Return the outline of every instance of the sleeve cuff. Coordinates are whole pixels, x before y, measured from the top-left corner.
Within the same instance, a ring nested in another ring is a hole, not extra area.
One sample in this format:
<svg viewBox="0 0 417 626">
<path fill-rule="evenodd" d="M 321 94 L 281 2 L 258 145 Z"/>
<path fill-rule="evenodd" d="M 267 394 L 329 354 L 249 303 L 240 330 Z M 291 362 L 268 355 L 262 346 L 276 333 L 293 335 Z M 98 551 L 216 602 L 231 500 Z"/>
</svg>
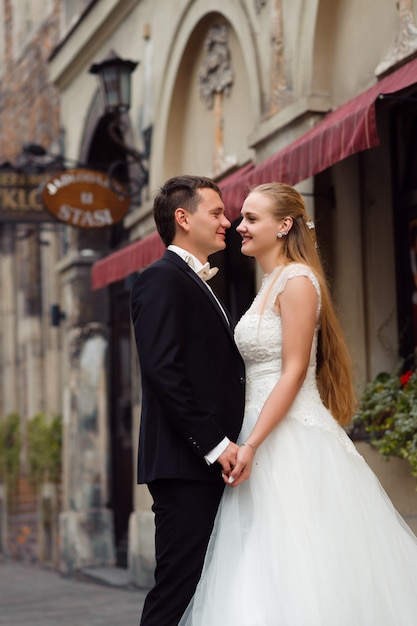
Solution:
<svg viewBox="0 0 417 626">
<path fill-rule="evenodd" d="M 226 436 L 217 446 L 207 453 L 204 457 L 208 465 L 213 464 L 221 455 L 226 449 L 230 442 L 230 441 Z"/>
</svg>

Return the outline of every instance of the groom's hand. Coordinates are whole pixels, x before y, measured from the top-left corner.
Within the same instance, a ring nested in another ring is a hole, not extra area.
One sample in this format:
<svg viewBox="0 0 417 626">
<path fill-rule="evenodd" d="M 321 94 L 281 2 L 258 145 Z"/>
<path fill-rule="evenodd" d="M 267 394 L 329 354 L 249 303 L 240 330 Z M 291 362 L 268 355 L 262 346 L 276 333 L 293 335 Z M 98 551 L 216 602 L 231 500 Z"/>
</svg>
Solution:
<svg viewBox="0 0 417 626">
<path fill-rule="evenodd" d="M 246 445 L 242 445 L 238 450 L 237 459 L 235 466 L 230 474 L 227 482 L 233 487 L 237 486 L 249 478 L 251 471 L 254 458 L 254 450 L 250 446 Z"/>
<path fill-rule="evenodd" d="M 230 442 L 227 447 L 217 460 L 217 461 L 222 467 L 222 475 L 225 483 L 229 485 L 229 476 L 236 464 L 237 460 L 237 453 L 239 449 L 238 445 L 232 442 Z"/>
</svg>

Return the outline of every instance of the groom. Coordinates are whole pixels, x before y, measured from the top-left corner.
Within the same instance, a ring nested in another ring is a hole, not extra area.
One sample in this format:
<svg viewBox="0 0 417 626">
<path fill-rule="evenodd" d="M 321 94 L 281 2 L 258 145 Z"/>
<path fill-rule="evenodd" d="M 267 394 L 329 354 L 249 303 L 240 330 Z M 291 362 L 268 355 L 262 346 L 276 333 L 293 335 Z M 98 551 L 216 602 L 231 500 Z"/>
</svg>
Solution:
<svg viewBox="0 0 417 626">
<path fill-rule="evenodd" d="M 138 458 L 138 482 L 147 484 L 154 501 L 156 566 L 155 584 L 146 597 L 140 626 L 176 626 L 195 591 L 199 579 L 208 542 L 224 486 L 222 474 L 228 475 L 236 462 L 237 447 L 235 443 L 243 418 L 245 382 L 244 364 L 234 342 L 228 314 L 205 281 L 214 271 L 205 266 L 208 256 L 225 248 L 225 234 L 231 223 L 226 217 L 219 187 L 210 179 L 192 176 L 179 176 L 167 181 L 154 199 L 154 217 L 159 234 L 168 249 L 163 258 L 141 273 L 134 285 L 131 298 L 132 314 L 142 379 L 142 406 Z"/>
</svg>

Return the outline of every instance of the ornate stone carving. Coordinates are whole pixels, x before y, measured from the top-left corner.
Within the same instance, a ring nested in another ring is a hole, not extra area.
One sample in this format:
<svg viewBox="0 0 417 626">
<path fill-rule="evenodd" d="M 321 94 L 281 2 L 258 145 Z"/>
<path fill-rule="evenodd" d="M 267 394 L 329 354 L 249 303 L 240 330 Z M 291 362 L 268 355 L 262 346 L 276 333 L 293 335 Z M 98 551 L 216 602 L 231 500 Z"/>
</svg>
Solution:
<svg viewBox="0 0 417 626">
<path fill-rule="evenodd" d="M 228 38 L 229 32 L 227 25 L 215 25 L 209 30 L 204 43 L 205 54 L 201 66 L 198 77 L 201 95 L 209 109 L 214 109 L 215 121 L 215 154 L 213 162 L 213 176 L 218 175 L 235 164 L 236 158 L 225 156 L 224 152 L 223 131 L 223 96 L 229 94 L 233 85 L 234 75 L 230 60 L 230 54 Z"/>
<path fill-rule="evenodd" d="M 271 10 L 271 67 L 270 80 L 271 92 L 268 110 L 268 115 L 272 115 L 283 108 L 291 99 L 291 94 L 288 86 L 286 74 L 284 47 L 283 19 L 282 10 L 282 0 L 274 0 Z"/>
<path fill-rule="evenodd" d="M 215 94 L 224 93 L 229 94 L 233 83 L 234 76 L 230 61 L 230 52 L 228 42 L 228 37 L 229 33 L 227 25 L 214 25 L 209 31 L 206 37 L 204 44 L 205 53 L 198 76 L 200 87 L 200 92 L 209 109 L 213 107 L 214 99 Z"/>
<path fill-rule="evenodd" d="M 412 4 L 412 0 L 398 0 L 397 4 L 399 19 L 399 27 L 395 43 L 387 56 L 376 68 L 375 73 L 377 76 L 381 76 L 394 66 L 404 61 L 409 57 L 417 52 L 417 28 L 414 22 L 414 17 Z"/>
<path fill-rule="evenodd" d="M 267 1 L 268 0 L 254 0 L 255 8 L 255 9 L 258 14 L 265 5 L 266 5 Z"/>
</svg>

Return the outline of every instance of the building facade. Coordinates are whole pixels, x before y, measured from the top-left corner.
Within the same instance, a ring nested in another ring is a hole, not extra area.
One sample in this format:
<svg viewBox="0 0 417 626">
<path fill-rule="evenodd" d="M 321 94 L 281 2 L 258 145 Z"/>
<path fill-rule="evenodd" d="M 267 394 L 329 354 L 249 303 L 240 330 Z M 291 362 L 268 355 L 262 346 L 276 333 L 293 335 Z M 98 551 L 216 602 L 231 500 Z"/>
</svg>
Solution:
<svg viewBox="0 0 417 626">
<path fill-rule="evenodd" d="M 60 481 L 46 477 L 41 483 L 31 480 L 30 469 L 36 459 L 29 454 L 27 439 L 32 419 L 34 424 L 48 420 L 50 424 L 62 413 L 60 366 L 61 345 L 57 329 L 50 324 L 50 306 L 60 300 L 55 266 L 62 249 L 61 228 L 42 211 L 36 191 L 43 178 L 43 167 L 33 164 L 24 149 L 25 142 L 35 142 L 58 151 L 60 144 L 59 92 L 49 80 L 48 58 L 60 38 L 60 9 L 58 1 L 49 0 L 45 2 L 0 2 L 0 242 L 0 287 L 1 291 L 0 322 L 1 363 L 0 368 L 0 427 L 3 443 L 0 455 L 0 550 L 25 561 L 41 560 L 56 564 L 58 557 L 57 517 L 61 498 Z"/>
<path fill-rule="evenodd" d="M 20 409 L 28 420 L 38 409 L 62 412 L 64 428 L 62 499 L 59 528 L 61 569 L 66 572 L 89 565 L 117 564 L 129 567 L 132 583 L 149 585 L 153 568 L 153 519 L 147 487 L 135 485 L 135 460 L 141 396 L 139 371 L 131 337 L 129 291 L 133 275 L 163 254 L 151 214 L 153 193 L 169 177 L 183 173 L 208 175 L 219 181 L 231 219 L 236 222 L 243 198 L 251 185 L 276 179 L 295 184 L 306 197 L 354 361 L 357 390 L 380 370 L 390 371 L 414 352 L 417 338 L 411 256 L 417 224 L 414 130 L 416 126 L 414 104 L 417 88 L 417 0 L 221 0 L 92 0 L 54 3 L 60 15 L 48 62 L 48 86 L 59 95 L 60 117 L 50 138 L 22 128 L 25 140 L 43 144 L 50 154 L 57 141 L 62 162 L 109 172 L 121 168 L 121 179 L 128 185 L 139 182 L 126 217 L 112 227 L 89 230 L 60 225 L 48 250 L 56 255 L 40 268 L 46 290 L 54 289 L 52 302 L 66 317 L 39 342 L 53 347 L 41 357 L 42 368 L 33 368 L 52 400 Z M 227 250 L 215 262 L 222 267 L 214 286 L 237 320 L 251 300 L 259 278 L 254 264 L 240 256 L 237 237 L 230 231 Z M 138 63 L 131 75 L 131 104 L 116 137 L 111 132 L 114 113 L 106 107 L 91 69 L 113 55 Z M 376 467 L 403 515 L 416 528 L 417 502 L 412 481 L 395 462 L 389 469 Z M 2 365 L 3 413 L 19 410 L 21 400 L 12 396 L 7 382 L 10 370 Z M 17 343 L 2 325 L 2 342 L 10 342 L 8 353 L 20 375 Z M 2 276 L 8 276 L 16 251 L 1 256 Z M 2 318 L 15 325 L 20 311 L 8 318 L 5 305 Z M 29 383 L 22 385 L 20 398 L 29 398 Z M 4 113 L 1 109 L 1 137 L 5 136 Z"/>
</svg>

